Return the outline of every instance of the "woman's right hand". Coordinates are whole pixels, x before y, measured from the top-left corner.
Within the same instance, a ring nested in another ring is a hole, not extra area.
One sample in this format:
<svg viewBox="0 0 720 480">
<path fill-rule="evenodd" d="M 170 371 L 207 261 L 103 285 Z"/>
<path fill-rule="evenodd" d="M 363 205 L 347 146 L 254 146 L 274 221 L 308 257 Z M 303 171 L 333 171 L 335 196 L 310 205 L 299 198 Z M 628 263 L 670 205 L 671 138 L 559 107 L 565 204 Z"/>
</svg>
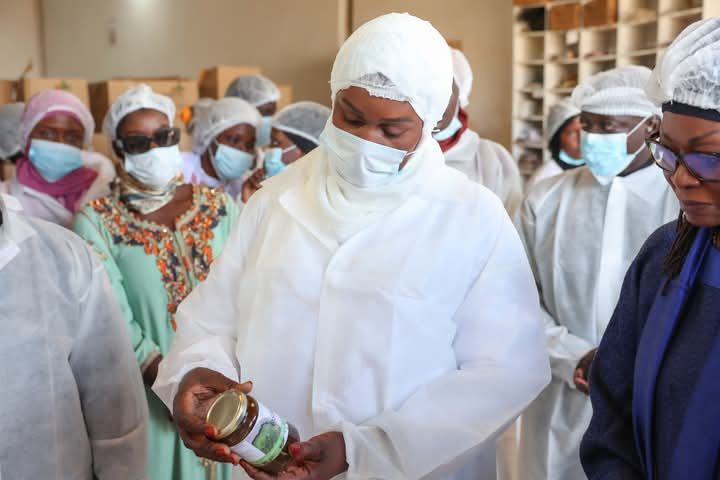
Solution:
<svg viewBox="0 0 720 480">
<path fill-rule="evenodd" d="M 220 462 L 239 464 L 241 458 L 230 451 L 228 445 L 214 441 L 218 434 L 217 429 L 212 425 L 206 423 L 206 418 L 210 403 L 218 395 L 226 390 L 235 389 L 249 394 L 253 386 L 251 382 L 240 384 L 215 371 L 205 368 L 196 368 L 187 373 L 180 384 L 173 403 L 173 416 L 180 436 L 186 447 L 194 451 L 198 456 Z"/>
<path fill-rule="evenodd" d="M 243 203 L 246 203 L 253 194 L 262 188 L 262 183 L 265 179 L 266 176 L 264 168 L 259 168 L 244 182 L 242 187 L 241 196 Z"/>
</svg>

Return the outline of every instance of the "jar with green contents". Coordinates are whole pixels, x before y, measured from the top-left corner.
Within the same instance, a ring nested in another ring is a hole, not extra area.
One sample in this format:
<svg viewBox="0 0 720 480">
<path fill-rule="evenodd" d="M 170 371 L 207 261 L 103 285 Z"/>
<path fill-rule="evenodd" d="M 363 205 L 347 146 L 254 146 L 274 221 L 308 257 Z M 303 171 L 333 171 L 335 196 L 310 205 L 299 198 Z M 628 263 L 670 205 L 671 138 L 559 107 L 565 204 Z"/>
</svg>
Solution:
<svg viewBox="0 0 720 480">
<path fill-rule="evenodd" d="M 228 390 L 215 398 L 208 411 L 207 423 L 214 425 L 218 431 L 218 441 L 227 444 L 233 452 L 252 465 L 270 474 L 277 474 L 286 468 L 292 461 L 288 447 L 299 440 L 298 432 L 293 426 L 250 396 L 236 390 Z"/>
</svg>

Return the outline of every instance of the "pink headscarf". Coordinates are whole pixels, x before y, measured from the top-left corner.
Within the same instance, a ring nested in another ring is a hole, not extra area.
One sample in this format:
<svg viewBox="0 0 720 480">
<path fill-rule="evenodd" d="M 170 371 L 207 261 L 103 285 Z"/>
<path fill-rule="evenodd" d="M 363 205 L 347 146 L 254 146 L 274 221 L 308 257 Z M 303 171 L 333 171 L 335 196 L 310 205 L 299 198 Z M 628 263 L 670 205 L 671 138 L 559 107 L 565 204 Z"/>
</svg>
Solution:
<svg viewBox="0 0 720 480">
<path fill-rule="evenodd" d="M 33 130 L 42 120 L 57 115 L 68 115 L 83 125 L 85 137 L 84 141 L 85 145 L 90 145 L 95 126 L 94 121 L 87 107 L 74 95 L 68 92 L 60 90 L 46 90 L 35 95 L 28 101 L 20 123 L 20 134 L 24 155 L 17 161 L 16 179 L 23 185 L 46 194 L 54 198 L 72 213 L 76 213 L 79 202 L 97 177 L 97 173 L 91 169 L 82 167 L 72 172 L 55 182 L 49 182 L 43 178 L 32 163 L 27 159 L 30 143 L 30 135 Z"/>
</svg>

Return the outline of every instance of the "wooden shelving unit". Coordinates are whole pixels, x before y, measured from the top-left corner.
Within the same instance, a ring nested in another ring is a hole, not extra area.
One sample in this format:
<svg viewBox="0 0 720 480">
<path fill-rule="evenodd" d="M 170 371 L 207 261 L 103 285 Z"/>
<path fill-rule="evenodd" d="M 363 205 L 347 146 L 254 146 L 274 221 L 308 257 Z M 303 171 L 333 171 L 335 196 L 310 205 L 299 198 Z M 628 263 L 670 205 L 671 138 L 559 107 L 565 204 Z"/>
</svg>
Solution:
<svg viewBox="0 0 720 480">
<path fill-rule="evenodd" d="M 593 74 L 619 66 L 637 64 L 653 67 L 658 58 L 677 35 L 688 25 L 702 18 L 720 15 L 720 0 L 617 0 L 617 18 L 607 25 L 585 26 L 584 9 L 591 0 L 550 0 L 514 7 L 513 84 L 513 154 L 519 162 L 527 153 L 540 154 L 543 160 L 547 160 L 545 121 L 550 106 L 571 94 L 578 82 Z M 553 8 L 573 6 L 580 6 L 580 28 L 565 30 L 550 30 L 550 13 Z M 537 20 L 542 15 L 542 29 L 528 30 L 527 23 L 520 21 L 520 16 L 533 14 Z M 531 174 L 533 165 L 525 165 L 521 162 L 521 170 L 525 176 Z M 536 135 L 530 134 L 534 128 Z"/>
</svg>

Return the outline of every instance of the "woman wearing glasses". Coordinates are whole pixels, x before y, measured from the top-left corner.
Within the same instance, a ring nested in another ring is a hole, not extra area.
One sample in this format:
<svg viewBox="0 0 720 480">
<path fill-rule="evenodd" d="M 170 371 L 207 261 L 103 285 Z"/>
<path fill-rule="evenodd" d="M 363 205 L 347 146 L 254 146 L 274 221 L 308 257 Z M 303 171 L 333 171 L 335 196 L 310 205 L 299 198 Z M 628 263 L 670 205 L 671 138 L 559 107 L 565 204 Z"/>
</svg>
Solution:
<svg viewBox="0 0 720 480">
<path fill-rule="evenodd" d="M 19 129 L 22 152 L 16 163 L 16 177 L 5 183 L 0 183 L 0 192 L 12 195 L 19 200 L 26 215 L 39 218 L 70 228 L 76 212 L 86 204 L 109 193 L 109 185 L 115 177 L 115 170 L 109 159 L 97 153 L 82 149 L 91 144 L 95 123 L 86 106 L 73 94 L 60 90 L 46 90 L 35 95 L 28 102 L 21 117 Z"/>
<path fill-rule="evenodd" d="M 170 414 L 150 388 L 156 377 L 158 365 L 169 348 L 175 329 L 174 315 L 178 305 L 198 283 L 206 278 L 210 265 L 223 246 L 238 215 L 234 201 L 222 191 L 182 183 L 181 160 L 178 144 L 181 132 L 172 126 L 176 108 L 169 98 L 155 93 L 147 86 L 141 85 L 128 90 L 114 102 L 105 118 L 103 129 L 120 161 L 118 179 L 111 195 L 91 203 L 77 215 L 74 230 L 89 242 L 101 256 L 127 320 L 136 359 L 143 375 L 150 412 L 148 473 L 151 479 L 168 479 L 203 478 L 206 467 L 190 450 L 185 449 L 173 426 Z"/>
<path fill-rule="evenodd" d="M 597 352 L 590 377 L 590 388 L 594 414 L 581 448 L 583 466 L 590 479 L 622 478 L 645 479 L 719 479 L 720 441 L 720 390 L 718 379 L 720 368 L 720 178 L 720 18 L 712 18 L 689 26 L 672 44 L 658 63 L 647 87 L 648 96 L 663 108 L 664 114 L 659 134 L 647 142 L 655 161 L 663 171 L 681 206 L 680 219 L 657 230 L 648 240 L 627 274 L 618 306 Z"/>
</svg>

